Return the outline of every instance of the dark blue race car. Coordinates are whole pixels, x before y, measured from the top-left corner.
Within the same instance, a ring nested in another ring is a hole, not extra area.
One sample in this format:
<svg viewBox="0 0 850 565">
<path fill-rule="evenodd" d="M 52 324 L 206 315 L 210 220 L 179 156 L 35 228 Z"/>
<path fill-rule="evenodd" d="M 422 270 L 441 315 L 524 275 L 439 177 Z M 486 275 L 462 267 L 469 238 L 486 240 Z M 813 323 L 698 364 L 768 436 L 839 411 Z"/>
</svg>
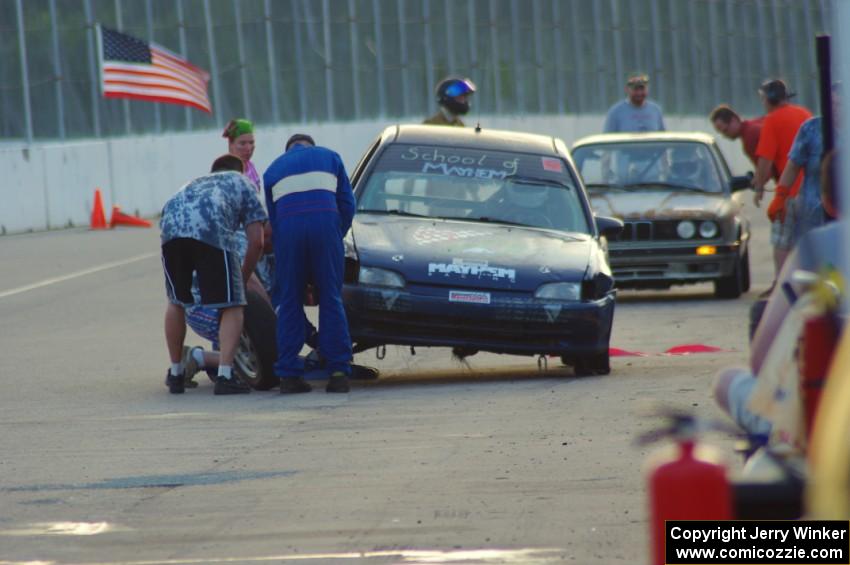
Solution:
<svg viewBox="0 0 850 565">
<path fill-rule="evenodd" d="M 623 228 L 620 220 L 593 216 L 585 192 L 565 145 L 557 138 L 527 134 L 433 126 L 406 125 L 386 128 L 351 174 L 357 200 L 357 216 L 346 238 L 346 277 L 344 299 L 356 352 L 389 344 L 452 347 L 461 357 L 480 351 L 527 355 L 557 355 L 580 374 L 606 374 L 610 371 L 608 349 L 616 296 L 605 247 L 606 235 L 613 235 Z"/>
</svg>

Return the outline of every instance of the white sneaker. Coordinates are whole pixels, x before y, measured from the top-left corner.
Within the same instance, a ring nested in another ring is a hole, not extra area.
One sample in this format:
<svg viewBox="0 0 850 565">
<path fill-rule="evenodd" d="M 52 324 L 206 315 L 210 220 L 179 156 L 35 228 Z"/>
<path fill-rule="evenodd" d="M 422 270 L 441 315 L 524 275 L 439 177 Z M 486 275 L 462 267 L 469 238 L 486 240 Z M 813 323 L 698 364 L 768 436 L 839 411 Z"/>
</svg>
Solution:
<svg viewBox="0 0 850 565">
<path fill-rule="evenodd" d="M 188 388 L 196 388 L 199 384 L 193 380 L 194 376 L 203 369 L 197 362 L 192 354 L 195 349 L 203 349 L 198 346 L 193 347 L 189 346 L 184 346 L 181 360 L 184 366 L 184 385 Z"/>
</svg>

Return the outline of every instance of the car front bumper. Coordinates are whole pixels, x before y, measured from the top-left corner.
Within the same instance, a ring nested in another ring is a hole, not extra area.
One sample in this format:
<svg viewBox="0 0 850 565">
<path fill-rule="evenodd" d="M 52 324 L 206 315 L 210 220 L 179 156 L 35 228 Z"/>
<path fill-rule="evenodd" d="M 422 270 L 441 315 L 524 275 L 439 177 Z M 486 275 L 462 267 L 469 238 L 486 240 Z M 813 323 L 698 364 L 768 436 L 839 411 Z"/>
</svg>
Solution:
<svg viewBox="0 0 850 565">
<path fill-rule="evenodd" d="M 527 355 L 543 354 L 566 355 L 583 355 L 607 352 L 615 304 L 615 293 L 611 292 L 601 299 L 571 303 L 540 300 L 516 293 L 490 291 L 490 304 L 469 304 L 449 301 L 449 287 L 416 286 L 403 289 L 380 288 L 346 283 L 343 294 L 351 334 L 356 352 L 386 344 L 421 346 L 456 347 L 470 350 Z"/>
<path fill-rule="evenodd" d="M 710 255 L 697 255 L 697 245 L 661 245 L 657 244 L 641 246 L 611 244 L 609 250 L 610 262 L 616 285 L 621 288 L 658 285 L 695 283 L 715 280 L 732 274 L 740 257 L 740 243 L 730 244 L 700 244 L 715 247 L 717 253 Z"/>
</svg>

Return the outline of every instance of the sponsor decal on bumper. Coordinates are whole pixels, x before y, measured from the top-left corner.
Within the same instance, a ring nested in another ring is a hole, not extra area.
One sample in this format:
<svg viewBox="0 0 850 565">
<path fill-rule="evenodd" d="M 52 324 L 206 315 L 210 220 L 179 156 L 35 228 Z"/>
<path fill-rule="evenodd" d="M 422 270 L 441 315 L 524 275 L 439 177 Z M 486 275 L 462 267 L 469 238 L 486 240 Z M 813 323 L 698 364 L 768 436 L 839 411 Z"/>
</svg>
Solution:
<svg viewBox="0 0 850 565">
<path fill-rule="evenodd" d="M 471 303 L 482 304 L 491 304 L 491 297 L 490 293 L 486 292 L 460 291 L 455 291 L 453 290 L 449 292 L 449 301 L 452 302 Z"/>
</svg>

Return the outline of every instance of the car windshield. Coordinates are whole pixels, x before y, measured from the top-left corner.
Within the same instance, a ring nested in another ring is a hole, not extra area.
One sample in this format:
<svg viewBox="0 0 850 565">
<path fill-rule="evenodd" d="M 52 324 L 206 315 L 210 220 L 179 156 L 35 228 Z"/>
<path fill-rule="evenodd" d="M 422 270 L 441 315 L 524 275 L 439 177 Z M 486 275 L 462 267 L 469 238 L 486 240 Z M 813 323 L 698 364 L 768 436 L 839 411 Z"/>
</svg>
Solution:
<svg viewBox="0 0 850 565">
<path fill-rule="evenodd" d="M 717 166 L 708 145 L 696 142 L 639 142 L 609 143 L 576 147 L 572 153 L 580 174 L 589 190 L 603 190 L 614 188 L 629 190 L 675 190 L 679 189 L 695 191 L 722 192 L 722 186 Z"/>
<path fill-rule="evenodd" d="M 405 215 L 484 222 L 492 222 L 584 233 L 591 233 L 581 195 L 568 171 L 566 162 L 556 157 L 438 146 L 392 144 L 381 154 L 362 191 L 358 191 L 358 212 Z"/>
</svg>

